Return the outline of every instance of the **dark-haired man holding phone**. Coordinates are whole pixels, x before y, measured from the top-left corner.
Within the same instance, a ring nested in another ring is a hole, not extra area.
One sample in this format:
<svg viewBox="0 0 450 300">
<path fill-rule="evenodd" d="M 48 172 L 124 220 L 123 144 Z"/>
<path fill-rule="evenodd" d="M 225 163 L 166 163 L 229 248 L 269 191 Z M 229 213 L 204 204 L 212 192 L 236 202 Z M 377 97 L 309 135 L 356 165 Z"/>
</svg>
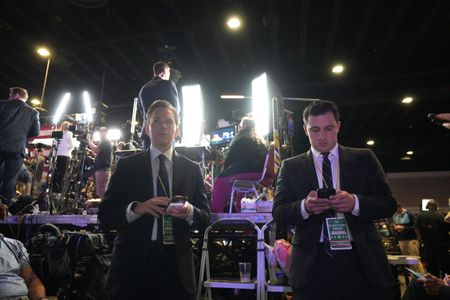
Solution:
<svg viewBox="0 0 450 300">
<path fill-rule="evenodd" d="M 293 245 L 290 282 L 294 292 L 294 299 L 363 299 L 367 300 L 392 299 L 394 283 L 392 273 L 378 233 L 373 223 L 374 220 L 392 216 L 396 208 L 396 203 L 382 168 L 372 151 L 365 149 L 348 148 L 338 144 L 337 137 L 341 126 L 338 109 L 334 103 L 329 101 L 315 101 L 305 108 L 303 113 L 304 129 L 312 148 L 307 152 L 283 162 L 278 179 L 272 214 L 276 222 L 283 225 L 292 225 L 296 226 Z"/>
</svg>

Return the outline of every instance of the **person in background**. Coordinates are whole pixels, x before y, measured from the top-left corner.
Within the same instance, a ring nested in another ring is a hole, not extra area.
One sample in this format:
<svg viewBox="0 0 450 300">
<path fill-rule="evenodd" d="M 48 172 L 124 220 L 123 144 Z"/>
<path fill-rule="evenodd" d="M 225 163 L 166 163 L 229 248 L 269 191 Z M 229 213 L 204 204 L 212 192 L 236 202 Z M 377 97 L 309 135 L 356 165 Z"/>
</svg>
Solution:
<svg viewBox="0 0 450 300">
<path fill-rule="evenodd" d="M 397 203 L 397 212 L 392 216 L 393 222 L 392 227 L 394 234 L 398 241 L 401 252 L 404 255 L 420 256 L 419 249 L 419 245 L 414 228 L 415 218 L 414 214 L 410 213 L 403 207 L 401 203 Z M 410 266 L 420 273 L 424 273 L 423 265 L 419 262 L 418 266 Z"/>
<path fill-rule="evenodd" d="M 415 229 L 418 237 L 423 243 L 423 253 L 424 258 L 427 263 L 427 269 L 432 275 L 441 277 L 445 274 L 450 273 L 450 261 L 449 252 L 450 238 L 448 233 L 450 229 L 450 224 L 444 221 L 444 216 L 438 211 L 439 205 L 436 200 L 432 199 L 427 203 L 426 208 L 429 210 L 423 212 L 418 215 L 415 224 Z"/>
<path fill-rule="evenodd" d="M 28 138 L 38 136 L 40 131 L 39 113 L 34 109 L 26 104 L 28 97 L 28 93 L 26 89 L 19 87 L 10 88 L 9 100 L 5 101 L 0 101 L 0 195 L 6 200 L 6 204 L 11 205 L 12 198 L 15 193 L 15 185 L 17 176 L 23 164 L 25 156 L 25 149 Z"/>
<path fill-rule="evenodd" d="M 307 152 L 283 161 L 278 178 L 272 213 L 274 220 L 281 226 L 295 226 L 295 234 L 293 240 L 290 284 L 293 288 L 293 300 L 340 299 L 388 300 L 394 297 L 394 284 L 393 275 L 380 236 L 375 227 L 373 220 L 391 217 L 395 212 L 397 204 L 381 165 L 371 150 L 345 147 L 338 144 L 338 135 L 341 125 L 338 108 L 333 102 L 320 100 L 313 102 L 303 110 L 304 129 L 312 148 Z M 329 235 L 330 230 L 336 234 Z"/>
<path fill-rule="evenodd" d="M 108 131 L 106 127 L 101 127 L 99 131 L 100 137 L 100 141 L 98 145 L 92 142 L 92 141 L 89 135 L 87 140 L 89 146 L 96 155 L 95 157 L 94 164 L 95 191 L 98 197 L 103 198 L 106 188 L 108 184 L 111 173 L 112 157 L 113 153 L 113 148 L 112 143 L 108 140 L 107 135 Z"/>
<path fill-rule="evenodd" d="M 226 200 L 230 198 L 233 180 L 237 179 L 246 180 L 259 180 L 264 166 L 265 158 L 268 152 L 265 140 L 257 135 L 255 131 L 255 120 L 249 117 L 243 117 L 239 125 L 237 134 L 232 140 L 226 153 L 223 172 L 214 180 L 213 190 L 211 204 L 211 212 L 223 213 Z M 238 198 L 236 202 L 236 211 L 240 213 L 240 202 Z"/>
<path fill-rule="evenodd" d="M 62 139 L 59 140 L 58 144 L 56 164 L 56 169 L 54 181 L 53 192 L 57 193 L 61 193 L 63 188 L 64 182 L 64 178 L 71 159 L 72 154 L 72 150 L 74 149 L 73 137 L 73 133 L 69 130 L 69 126 L 72 124 L 64 120 L 61 125 L 61 129 L 63 132 Z"/>
<path fill-rule="evenodd" d="M 9 300 L 23 300 L 27 299 L 34 300 L 47 300 L 45 294 L 45 288 L 41 281 L 33 271 L 30 265 L 28 253 L 22 242 L 14 239 L 6 238 L 0 232 L 0 299 Z"/>
<path fill-rule="evenodd" d="M 167 62 L 160 61 L 153 64 L 153 78 L 142 87 L 139 93 L 140 110 L 143 121 L 146 122 L 146 113 L 151 105 L 154 101 L 163 99 L 167 101 L 176 108 L 177 112 L 180 113 L 181 109 L 177 89 L 175 83 L 170 80 L 170 67 Z M 147 149 L 150 144 L 149 138 L 145 131 L 145 125 L 142 129 L 143 148 Z"/>
</svg>

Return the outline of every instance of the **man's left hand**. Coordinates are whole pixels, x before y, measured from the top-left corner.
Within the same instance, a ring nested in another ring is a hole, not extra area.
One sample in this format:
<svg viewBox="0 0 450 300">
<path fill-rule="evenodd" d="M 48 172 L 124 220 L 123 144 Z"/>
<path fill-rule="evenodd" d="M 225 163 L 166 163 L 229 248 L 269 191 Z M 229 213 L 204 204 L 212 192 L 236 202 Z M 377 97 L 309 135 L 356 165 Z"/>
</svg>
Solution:
<svg viewBox="0 0 450 300">
<path fill-rule="evenodd" d="M 332 209 L 338 212 L 351 212 L 354 208 L 355 203 L 355 199 L 353 195 L 345 191 L 338 190 L 335 195 L 330 196 L 329 199 L 329 204 L 331 208 Z"/>
<path fill-rule="evenodd" d="M 166 215 L 169 215 L 173 217 L 181 219 L 185 219 L 188 214 L 190 210 L 192 205 L 188 202 L 186 201 L 183 206 L 171 206 L 169 205 L 166 210 Z"/>
</svg>

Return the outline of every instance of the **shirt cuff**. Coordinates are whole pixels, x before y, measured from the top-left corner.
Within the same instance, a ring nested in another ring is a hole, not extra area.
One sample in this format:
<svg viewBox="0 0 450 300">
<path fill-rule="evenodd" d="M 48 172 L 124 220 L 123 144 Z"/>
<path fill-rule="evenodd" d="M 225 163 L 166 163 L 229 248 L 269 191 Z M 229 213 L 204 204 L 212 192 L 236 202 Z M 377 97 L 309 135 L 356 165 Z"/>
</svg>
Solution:
<svg viewBox="0 0 450 300">
<path fill-rule="evenodd" d="M 126 218 L 128 223 L 132 223 L 133 222 L 141 217 L 141 215 L 137 214 L 131 210 L 131 206 L 135 203 L 139 203 L 136 201 L 134 201 L 129 204 L 126 211 Z"/>
<path fill-rule="evenodd" d="M 185 218 L 185 221 L 190 225 L 194 224 L 193 223 L 194 211 L 194 209 L 192 205 L 193 204 L 187 203 L 188 205 L 188 210 L 189 210 Z"/>
<path fill-rule="evenodd" d="M 303 218 L 304 219 L 306 220 L 307 219 L 311 216 L 310 215 L 306 210 L 305 205 L 305 200 L 304 198 L 301 202 L 301 214 Z"/>
<path fill-rule="evenodd" d="M 351 213 L 355 216 L 359 216 L 360 212 L 359 198 L 358 198 L 356 194 L 353 194 L 353 195 L 355 199 L 354 209 L 353 209 Z"/>
</svg>

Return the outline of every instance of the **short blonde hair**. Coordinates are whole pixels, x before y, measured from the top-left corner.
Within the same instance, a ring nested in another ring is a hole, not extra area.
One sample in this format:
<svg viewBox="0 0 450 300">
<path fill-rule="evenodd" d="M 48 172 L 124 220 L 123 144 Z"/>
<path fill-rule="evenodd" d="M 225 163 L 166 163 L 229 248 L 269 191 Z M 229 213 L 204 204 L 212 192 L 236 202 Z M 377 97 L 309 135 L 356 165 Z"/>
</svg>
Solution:
<svg viewBox="0 0 450 300">
<path fill-rule="evenodd" d="M 61 130 L 68 130 L 68 129 L 71 124 L 70 122 L 66 121 L 65 121 L 61 123 Z"/>
<path fill-rule="evenodd" d="M 166 100 L 155 100 L 150 106 L 146 114 L 146 120 L 148 126 L 150 124 L 149 121 L 152 114 L 156 109 L 161 108 L 167 108 L 173 112 L 175 120 L 174 120 L 177 127 L 179 126 L 179 116 L 177 111 L 175 107 L 171 105 L 171 103 Z"/>
</svg>

